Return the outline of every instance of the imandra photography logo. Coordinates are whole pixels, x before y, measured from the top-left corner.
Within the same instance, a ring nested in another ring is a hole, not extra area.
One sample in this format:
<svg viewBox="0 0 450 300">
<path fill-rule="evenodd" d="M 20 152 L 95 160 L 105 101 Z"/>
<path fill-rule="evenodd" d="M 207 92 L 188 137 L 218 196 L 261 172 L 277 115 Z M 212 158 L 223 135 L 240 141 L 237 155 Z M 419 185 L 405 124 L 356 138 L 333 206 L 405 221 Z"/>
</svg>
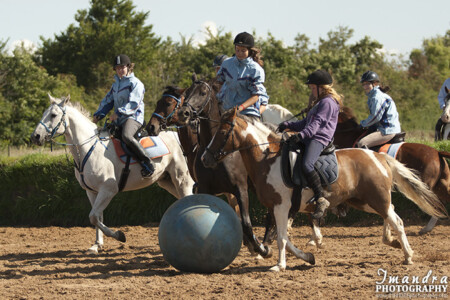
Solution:
<svg viewBox="0 0 450 300">
<path fill-rule="evenodd" d="M 387 270 L 379 268 L 377 272 L 379 279 L 376 283 L 375 288 L 376 296 L 379 298 L 437 298 L 448 298 L 447 290 L 448 284 L 448 276 L 442 276 L 434 275 L 432 270 L 430 270 L 425 274 L 405 275 L 401 276 L 397 275 L 389 274 Z"/>
</svg>

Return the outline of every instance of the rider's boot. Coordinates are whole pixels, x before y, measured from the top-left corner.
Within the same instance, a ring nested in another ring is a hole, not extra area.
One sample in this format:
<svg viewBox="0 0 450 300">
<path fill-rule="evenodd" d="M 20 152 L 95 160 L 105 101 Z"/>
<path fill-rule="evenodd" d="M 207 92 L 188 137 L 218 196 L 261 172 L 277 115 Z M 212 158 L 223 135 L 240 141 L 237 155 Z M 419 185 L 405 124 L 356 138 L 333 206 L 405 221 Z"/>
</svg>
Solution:
<svg viewBox="0 0 450 300">
<path fill-rule="evenodd" d="M 155 164 L 147 154 L 141 144 L 135 139 L 132 139 L 134 140 L 130 143 L 128 145 L 137 158 L 139 160 L 142 167 L 141 174 L 143 178 L 149 177 L 154 173 L 155 169 Z"/>
<path fill-rule="evenodd" d="M 321 181 L 319 176 L 315 170 L 314 170 L 305 175 L 306 176 L 309 186 L 313 191 L 316 204 L 316 208 L 314 214 L 313 212 L 312 217 L 316 219 L 320 219 L 323 215 L 325 211 L 329 206 L 330 204 L 328 200 L 323 196 L 324 194 L 323 187 L 322 189 Z"/>
</svg>

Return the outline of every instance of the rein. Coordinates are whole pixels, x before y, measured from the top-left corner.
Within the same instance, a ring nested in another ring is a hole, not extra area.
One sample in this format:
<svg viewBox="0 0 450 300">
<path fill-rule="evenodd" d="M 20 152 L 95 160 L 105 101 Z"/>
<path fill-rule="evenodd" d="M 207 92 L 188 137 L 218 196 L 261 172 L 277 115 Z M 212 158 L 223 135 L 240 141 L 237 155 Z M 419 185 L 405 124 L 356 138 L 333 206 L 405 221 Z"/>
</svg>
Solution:
<svg viewBox="0 0 450 300">
<path fill-rule="evenodd" d="M 211 150 L 208 145 L 205 150 L 206 151 L 212 155 L 217 162 L 220 158 L 238 151 L 243 150 L 250 149 L 256 147 L 262 146 L 263 145 L 276 144 L 280 144 L 285 142 L 281 140 L 276 142 L 268 142 L 256 144 L 251 145 L 234 149 L 234 148 L 230 151 L 224 151 L 224 149 L 229 138 L 231 136 L 234 141 L 234 128 L 236 124 L 236 118 L 234 118 L 232 122 L 227 121 L 226 123 L 230 125 L 231 127 L 229 131 L 228 131 L 220 149 L 216 152 L 211 151 Z"/>
</svg>

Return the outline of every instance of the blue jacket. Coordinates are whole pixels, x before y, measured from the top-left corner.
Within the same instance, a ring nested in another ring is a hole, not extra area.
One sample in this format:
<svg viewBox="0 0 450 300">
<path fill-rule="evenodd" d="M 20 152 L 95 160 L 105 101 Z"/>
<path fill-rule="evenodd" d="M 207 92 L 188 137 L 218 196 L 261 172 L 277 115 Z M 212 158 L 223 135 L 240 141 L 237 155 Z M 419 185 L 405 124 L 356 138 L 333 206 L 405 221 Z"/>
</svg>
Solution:
<svg viewBox="0 0 450 300">
<path fill-rule="evenodd" d="M 115 80 L 110 90 L 102 100 L 97 110 L 94 114 L 94 116 L 99 116 L 100 119 L 104 118 L 109 111 L 114 107 L 114 111 L 119 116 L 116 122 L 120 127 L 129 118 L 131 118 L 142 124 L 144 123 L 144 103 L 143 101 L 145 90 L 143 83 L 132 73 L 131 74 L 120 79 L 117 75 L 114 76 Z"/>
<path fill-rule="evenodd" d="M 369 127 L 375 124 L 377 131 L 381 132 L 384 135 L 389 134 L 400 133 L 401 131 L 398 112 L 395 104 L 391 97 L 387 94 L 381 91 L 377 85 L 368 94 L 368 99 L 367 103 L 369 108 L 370 114 L 365 120 L 361 121 L 361 126 L 365 127 Z"/>
<path fill-rule="evenodd" d="M 220 69 L 217 74 L 218 81 L 225 82 L 217 96 L 220 102 L 221 101 L 223 109 L 227 110 L 234 107 L 238 106 L 254 95 L 259 95 L 258 101 L 253 105 L 245 109 L 241 114 L 260 116 L 259 109 L 260 105 L 263 104 L 267 105 L 269 97 L 264 86 L 265 74 L 263 68 L 250 57 L 243 60 L 238 60 L 235 56 L 225 60 L 222 64 Z"/>
<path fill-rule="evenodd" d="M 340 105 L 329 95 L 322 99 L 310 110 L 305 118 L 299 121 L 291 122 L 286 122 L 287 128 L 299 132 L 299 135 L 302 140 L 315 140 L 326 146 L 329 144 L 333 137 L 337 126 Z"/>
</svg>

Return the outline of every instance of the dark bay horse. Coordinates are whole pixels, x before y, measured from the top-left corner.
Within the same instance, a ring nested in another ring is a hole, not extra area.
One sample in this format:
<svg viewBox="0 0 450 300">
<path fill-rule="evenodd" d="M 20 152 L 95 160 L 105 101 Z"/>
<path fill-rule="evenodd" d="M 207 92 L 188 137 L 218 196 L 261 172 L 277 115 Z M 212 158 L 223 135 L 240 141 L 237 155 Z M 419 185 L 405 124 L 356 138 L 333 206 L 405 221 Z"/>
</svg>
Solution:
<svg viewBox="0 0 450 300">
<path fill-rule="evenodd" d="M 408 167 L 417 171 L 423 182 L 425 182 L 438 197 L 442 203 L 450 201 L 450 171 L 445 158 L 450 158 L 450 153 L 442 151 L 438 151 L 431 147 L 423 144 L 415 143 L 403 143 L 397 154 L 396 159 Z M 334 143 L 339 148 L 344 148 L 355 147 L 356 143 L 366 131 L 358 126 L 359 123 L 353 113 L 352 109 L 348 107 L 344 107 L 340 113 L 337 128 L 334 137 Z M 438 219 L 433 216 L 427 225 L 420 230 L 420 235 L 431 231 L 435 225 Z"/>
<path fill-rule="evenodd" d="M 391 191 L 395 187 L 427 213 L 436 217 L 446 217 L 445 209 L 434 193 L 410 170 L 396 160 L 387 155 L 364 149 L 344 149 L 336 151 L 339 168 L 339 177 L 330 187 L 328 198 L 331 209 L 344 202 L 357 209 L 367 212 L 379 214 L 384 220 L 383 243 L 396 248 L 402 248 L 405 257 L 404 264 L 412 264 L 413 251 L 410 246 L 405 233 L 402 220 L 395 212 L 391 200 Z M 242 117 L 237 117 L 237 109 L 232 109 L 223 114 L 219 128 L 202 156 L 202 160 L 205 166 L 212 167 L 227 156 L 238 151 L 241 153 L 247 171 L 255 187 L 259 201 L 270 210 L 274 212 L 277 230 L 277 242 L 279 250 L 278 264 L 270 269 L 274 271 L 284 270 L 286 266 L 286 249 L 296 256 L 311 264 L 315 263 L 314 256 L 295 247 L 290 241 L 287 234 L 288 215 L 291 205 L 291 198 L 293 190 L 284 185 L 281 176 L 281 137 L 259 122 Z M 300 211 L 310 213 L 314 210 L 313 206 L 307 203 L 314 193 L 309 189 L 304 189 L 301 198 Z M 398 240 L 394 239 L 391 234 L 391 227 L 397 234 Z"/>
<path fill-rule="evenodd" d="M 257 253 L 264 257 L 270 256 L 269 248 L 264 246 L 253 234 L 249 215 L 248 176 L 240 154 L 236 153 L 228 157 L 214 169 L 204 167 L 200 159 L 201 155 L 213 136 L 219 123 L 220 117 L 218 103 L 215 97 L 221 86 L 217 81 L 211 80 L 207 82 L 197 80 L 196 76 L 193 76 L 193 84 L 187 89 L 171 87 L 166 88 L 162 97 L 157 103 L 155 111 L 147 126 L 148 132 L 152 135 L 157 135 L 166 127 L 172 125 L 178 125 L 178 133 L 180 141 L 188 160 L 188 165 L 196 183 L 196 193 L 204 193 L 216 195 L 225 194 L 231 206 L 239 205 L 235 209 L 241 217 L 244 235 L 244 242 L 252 254 Z M 182 106 L 191 101 L 191 96 L 198 92 L 204 93 L 208 100 L 205 105 L 196 111 L 196 121 L 187 124 L 185 116 L 181 122 L 178 112 Z M 205 90 L 200 91 L 203 87 Z"/>
</svg>

